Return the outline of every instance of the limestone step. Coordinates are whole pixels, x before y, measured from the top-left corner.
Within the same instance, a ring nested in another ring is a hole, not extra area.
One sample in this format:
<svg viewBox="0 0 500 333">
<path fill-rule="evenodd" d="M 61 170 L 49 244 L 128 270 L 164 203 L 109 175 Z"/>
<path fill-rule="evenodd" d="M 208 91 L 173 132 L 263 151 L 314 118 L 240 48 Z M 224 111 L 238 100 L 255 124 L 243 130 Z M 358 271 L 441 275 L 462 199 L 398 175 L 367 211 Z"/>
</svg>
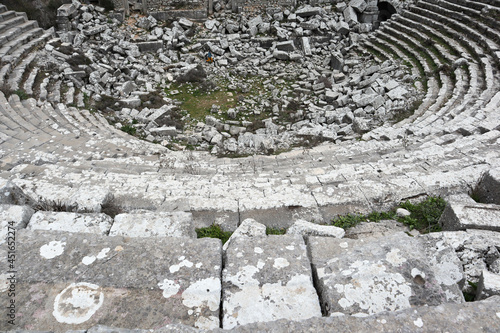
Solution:
<svg viewBox="0 0 500 333">
<path fill-rule="evenodd" d="M 9 10 L 7 8 L 5 5 L 1 4 L 0 5 L 0 13 L 4 13 Z"/>
<path fill-rule="evenodd" d="M 8 42 L 11 42 L 16 40 L 19 38 L 23 38 L 19 36 L 28 31 L 32 31 L 32 33 L 36 34 L 38 30 L 44 31 L 40 27 L 39 29 L 36 21 L 29 21 L 22 24 L 15 26 L 8 30 L 3 32 L 0 36 L 0 45 L 1 47 L 5 46 Z M 42 33 L 38 34 L 41 35 Z"/>
<path fill-rule="evenodd" d="M 219 327 L 219 309 L 221 294 L 221 275 L 222 265 L 221 244 L 219 239 L 161 238 L 136 238 L 112 237 L 81 233 L 70 233 L 50 231 L 18 230 L 16 234 L 16 310 L 24 315 L 16 318 L 16 327 L 24 329 L 35 329 L 41 331 L 63 331 L 79 329 L 85 330 L 97 324 L 134 329 L 149 329 L 161 326 L 168 322 L 176 322 L 200 328 L 211 329 Z M 10 298 L 2 296 L 1 305 L 7 307 Z M 0 324 L 0 330 L 9 329 L 5 321 Z M 31 301 L 35 292 L 38 296 L 36 304 Z M 11 271 L 5 265 L 3 272 Z M 1 255 L 7 255 L 3 247 Z M 72 305 L 78 307 L 67 311 Z"/>
<path fill-rule="evenodd" d="M 271 321 L 280 319 L 301 320 L 322 316 L 317 293 L 313 285 L 311 268 L 304 240 L 299 236 L 269 236 L 265 237 L 236 238 L 229 245 L 225 253 L 224 260 L 225 266 L 222 279 L 222 328 L 231 329 L 237 326 L 262 321 Z"/>
<path fill-rule="evenodd" d="M 20 89 L 21 87 L 21 82 L 26 70 L 37 56 L 37 52 L 32 52 L 26 57 L 14 68 L 12 72 L 9 76 L 9 80 L 8 81 L 7 86 L 10 91 L 16 91 Z"/>
<path fill-rule="evenodd" d="M 16 15 L 12 17 L 3 21 L 4 22 L 0 22 L 0 33 L 3 34 L 3 32 L 13 27 L 14 26 L 20 25 L 27 21 L 27 19 L 23 16 L 18 16 Z"/>
<path fill-rule="evenodd" d="M 3 63 L 10 63 L 16 65 L 34 48 L 41 44 L 45 43 L 49 39 L 53 36 L 53 30 L 49 30 L 45 32 L 45 33 L 38 37 L 36 37 L 28 42 L 20 46 L 18 45 L 12 52 L 9 48 L 7 55 L 3 55 L 1 61 Z"/>
</svg>

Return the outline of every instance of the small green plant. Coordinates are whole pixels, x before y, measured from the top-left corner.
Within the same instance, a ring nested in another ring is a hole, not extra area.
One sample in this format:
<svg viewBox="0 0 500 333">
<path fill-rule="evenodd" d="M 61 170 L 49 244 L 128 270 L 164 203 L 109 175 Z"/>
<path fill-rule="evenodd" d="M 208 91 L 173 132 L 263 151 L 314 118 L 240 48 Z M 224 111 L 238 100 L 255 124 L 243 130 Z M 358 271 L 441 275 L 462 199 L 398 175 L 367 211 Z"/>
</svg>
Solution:
<svg viewBox="0 0 500 333">
<path fill-rule="evenodd" d="M 123 126 L 122 125 L 121 130 L 131 135 L 135 135 L 136 133 L 136 128 L 134 126 L 127 124 Z"/>
<path fill-rule="evenodd" d="M 18 95 L 21 100 L 25 100 L 29 98 L 29 96 L 24 90 L 20 89 L 13 92 L 17 95 Z"/>
<path fill-rule="evenodd" d="M 407 225 L 412 229 L 416 229 L 424 233 L 441 231 L 441 227 L 438 222 L 446 206 L 446 201 L 440 197 L 429 197 L 425 200 L 417 204 L 413 204 L 408 201 L 399 206 L 411 212 L 411 216 L 404 218 L 399 221 Z"/>
<path fill-rule="evenodd" d="M 197 237 L 199 238 L 203 238 L 207 237 L 212 238 L 216 238 L 221 239 L 222 243 L 224 244 L 229 238 L 232 234 L 232 232 L 228 231 L 223 231 L 220 225 L 214 224 L 208 227 L 200 228 L 196 228 Z"/>
<path fill-rule="evenodd" d="M 43 199 L 39 200 L 35 207 L 35 210 L 40 211 L 64 212 L 78 212 L 79 208 L 77 204 L 73 202 L 73 204 L 65 202 L 61 200 L 56 200 Z"/>
<path fill-rule="evenodd" d="M 470 287 L 471 285 L 472 291 L 470 292 L 463 291 L 464 298 L 466 302 L 472 302 L 475 300 L 477 289 L 477 283 L 471 282 L 472 281 L 467 281 Z"/>
<path fill-rule="evenodd" d="M 286 233 L 286 229 L 285 228 L 279 229 L 278 228 L 266 227 L 266 235 L 282 235 Z"/>
</svg>

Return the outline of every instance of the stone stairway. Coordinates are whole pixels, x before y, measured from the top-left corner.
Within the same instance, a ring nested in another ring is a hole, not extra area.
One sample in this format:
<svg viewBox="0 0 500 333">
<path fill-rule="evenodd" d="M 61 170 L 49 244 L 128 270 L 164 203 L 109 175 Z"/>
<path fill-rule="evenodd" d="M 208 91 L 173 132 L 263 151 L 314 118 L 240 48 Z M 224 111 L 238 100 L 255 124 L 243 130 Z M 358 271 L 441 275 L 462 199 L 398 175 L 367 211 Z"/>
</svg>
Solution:
<svg viewBox="0 0 500 333">
<path fill-rule="evenodd" d="M 447 198 L 470 191 L 485 172 L 500 166 L 500 108 L 498 42 L 498 28 L 490 18 L 480 19 L 485 12 L 498 13 L 499 3 L 492 0 L 487 4 L 465 0 L 443 1 L 425 0 L 386 23 L 362 47 L 392 59 L 409 62 L 413 76 L 420 79 L 427 95 L 413 116 L 397 124 L 387 125 L 363 135 L 363 140 L 324 144 L 311 149 L 297 149 L 275 156 L 253 156 L 239 159 L 217 158 L 205 152 L 176 152 L 132 138 L 107 123 L 99 114 L 68 106 L 83 96 L 74 89 L 62 94 L 61 84 L 47 79 L 36 85 L 37 69 L 29 67 L 37 55 L 33 48 L 50 38 L 51 33 L 41 31 L 34 23 L 0 5 L 0 52 L 5 52 L 1 59 L 0 79 L 13 91 L 23 87 L 37 97 L 21 100 L 17 94 L 7 97 L 0 91 L 0 197 L 22 193 L 9 203 L 1 199 L 2 232 L 11 220 L 16 227 L 17 315 L 17 328 L 30 331 L 70 331 L 106 332 L 114 330 L 100 325 L 129 329 L 188 332 L 199 328 L 247 332 L 262 331 L 438 331 L 469 332 L 500 329 L 498 297 L 474 303 L 462 303 L 463 269 L 457 258 L 470 243 L 486 245 L 487 250 L 500 247 L 498 232 L 488 227 L 481 235 L 462 225 L 450 231 L 427 236 L 393 233 L 381 239 L 353 239 L 302 235 L 265 236 L 265 227 L 289 228 L 299 219 L 325 224 L 337 215 L 387 210 L 399 202 L 438 194 Z M 196 239 L 194 230 L 215 223 L 224 229 L 253 235 L 233 237 L 225 249 L 217 239 Z M 8 265 L 5 242 L 0 249 L 1 265 Z M 7 309 L 9 299 L 3 286 L 0 306 Z M 2 320 L 0 330 L 12 329 Z M 39 203 L 29 207 L 23 201 Z"/>
<path fill-rule="evenodd" d="M 464 1 L 459 5 L 446 1 L 421 1 L 387 22 L 366 42 L 364 47 L 368 50 L 375 48 L 375 52 L 390 52 L 395 56 L 401 58 L 419 69 L 419 75 L 428 88 L 427 96 L 414 115 L 394 126 L 410 130 L 416 135 L 426 135 L 440 131 L 444 133 L 459 133 L 467 136 L 475 131 L 488 131 L 488 127 L 483 128 L 488 122 L 484 120 L 490 115 L 492 109 L 498 107 L 497 95 L 500 84 L 497 68 L 500 64 L 498 60 L 498 52 L 499 48 L 497 26 L 492 18 L 480 12 L 485 6 Z"/>
</svg>

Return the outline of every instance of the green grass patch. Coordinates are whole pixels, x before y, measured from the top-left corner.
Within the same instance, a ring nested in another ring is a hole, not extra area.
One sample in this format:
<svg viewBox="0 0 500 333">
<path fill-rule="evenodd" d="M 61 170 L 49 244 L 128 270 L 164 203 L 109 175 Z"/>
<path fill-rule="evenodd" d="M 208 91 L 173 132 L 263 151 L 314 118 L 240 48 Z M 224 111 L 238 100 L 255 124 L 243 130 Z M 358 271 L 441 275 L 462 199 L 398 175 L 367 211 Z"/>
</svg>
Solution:
<svg viewBox="0 0 500 333">
<path fill-rule="evenodd" d="M 122 131 L 127 133 L 131 135 L 135 135 L 137 129 L 133 126 L 129 124 L 126 124 L 120 128 Z"/>
<path fill-rule="evenodd" d="M 373 212 L 367 215 L 359 214 L 349 214 L 335 217 L 331 220 L 332 225 L 346 229 L 353 227 L 362 222 L 377 222 L 383 220 L 395 220 L 408 226 L 411 230 L 416 229 L 422 233 L 434 232 L 441 231 L 441 227 L 438 223 L 440 217 L 446 205 L 446 201 L 440 197 L 428 197 L 426 200 L 416 204 L 413 204 L 408 201 L 400 204 L 399 206 L 392 210 L 387 212 Z M 412 215 L 405 217 L 398 217 L 396 214 L 396 208 L 403 208 L 409 211 Z"/>
<path fill-rule="evenodd" d="M 196 228 L 197 238 L 206 238 L 204 237 L 212 238 L 216 238 L 221 239 L 222 243 L 224 244 L 229 238 L 232 234 L 232 232 L 228 231 L 223 231 L 220 225 L 214 224 L 208 227 L 200 228 Z"/>
<path fill-rule="evenodd" d="M 207 91 L 198 85 L 186 83 L 187 84 L 173 84 L 169 90 L 165 90 L 168 96 L 181 102 L 180 108 L 184 110 L 189 114 L 191 118 L 200 121 L 204 121 L 206 116 L 211 115 L 211 109 L 214 104 L 219 106 L 221 111 L 227 111 L 229 108 L 236 107 L 236 97 L 233 93 L 226 90 L 211 91 Z M 177 94 L 171 93 L 177 89 Z"/>
<path fill-rule="evenodd" d="M 17 95 L 18 95 L 21 100 L 25 100 L 29 98 L 29 96 L 24 90 L 20 89 L 13 92 Z"/>
<path fill-rule="evenodd" d="M 284 235 L 286 233 L 286 229 L 285 228 L 281 229 L 269 227 L 266 227 L 266 235 Z"/>
</svg>

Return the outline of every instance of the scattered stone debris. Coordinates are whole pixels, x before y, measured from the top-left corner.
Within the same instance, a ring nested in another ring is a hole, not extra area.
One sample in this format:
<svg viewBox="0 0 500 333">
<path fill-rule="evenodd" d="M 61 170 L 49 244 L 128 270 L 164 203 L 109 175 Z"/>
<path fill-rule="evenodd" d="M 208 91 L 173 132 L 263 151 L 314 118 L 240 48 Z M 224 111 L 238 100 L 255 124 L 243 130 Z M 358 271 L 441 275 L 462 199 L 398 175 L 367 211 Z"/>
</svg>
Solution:
<svg viewBox="0 0 500 333">
<path fill-rule="evenodd" d="M 61 27 L 60 38 L 49 43 L 39 62 L 57 64 L 58 71 L 50 75 L 63 78 L 62 86 L 77 90 L 89 99 L 88 105 L 105 114 L 108 120 L 129 133 L 174 149 L 195 149 L 208 150 L 217 155 L 271 154 L 288 150 L 297 145 L 314 145 L 323 141 L 336 142 L 355 138 L 388 121 L 420 99 L 422 95 L 407 78 L 408 67 L 391 61 L 376 63 L 369 57 L 349 51 L 372 29 L 371 23 L 356 23 L 349 13 L 354 11 L 361 16 L 366 9 L 366 3 L 360 0 L 350 2 L 343 12 L 329 6 L 317 7 L 303 5 L 292 11 L 276 12 L 272 15 L 257 12 L 237 14 L 222 10 L 203 24 L 182 18 L 167 24 L 149 16 L 133 14 L 123 22 L 106 15 L 98 7 L 73 2 L 70 11 L 60 11 L 61 17 L 69 18 Z M 215 64 L 207 63 L 204 59 L 208 50 L 215 56 Z"/>
</svg>

